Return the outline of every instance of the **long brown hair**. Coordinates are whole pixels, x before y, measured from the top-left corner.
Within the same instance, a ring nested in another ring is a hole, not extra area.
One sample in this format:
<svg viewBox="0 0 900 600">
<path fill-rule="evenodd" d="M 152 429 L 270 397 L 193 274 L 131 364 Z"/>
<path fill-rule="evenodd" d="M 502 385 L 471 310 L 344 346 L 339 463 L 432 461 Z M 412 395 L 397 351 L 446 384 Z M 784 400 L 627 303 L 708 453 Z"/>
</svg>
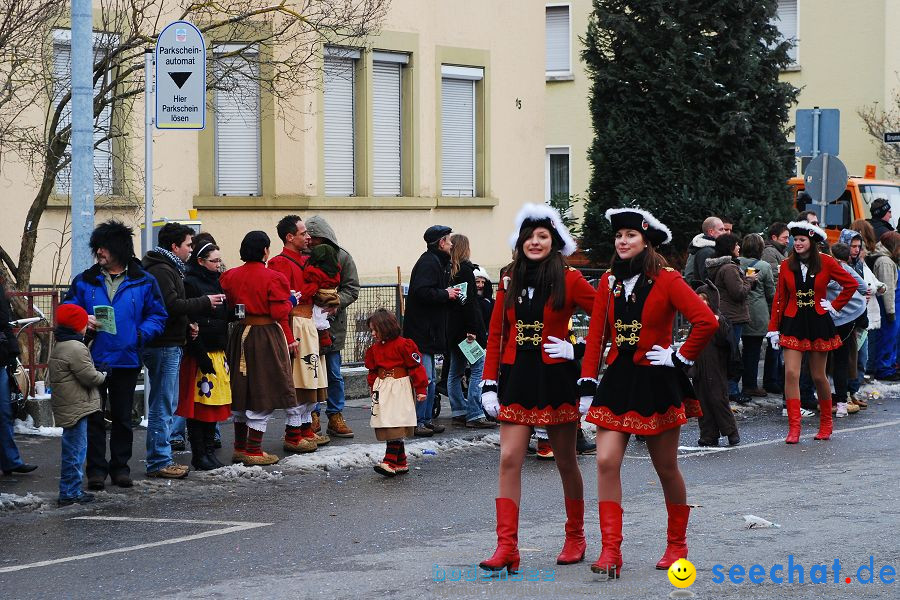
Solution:
<svg viewBox="0 0 900 600">
<path fill-rule="evenodd" d="M 553 310 L 560 310 L 564 307 L 566 298 L 565 281 L 566 262 L 560 251 L 561 247 L 557 240 L 558 236 L 551 235 L 552 241 L 550 254 L 539 264 L 537 280 L 537 287 L 549 292 Z M 536 228 L 526 226 L 521 229 L 516 243 L 513 261 L 502 270 L 502 275 L 510 277 L 510 281 L 506 291 L 505 305 L 507 309 L 513 307 L 516 298 L 520 296 L 525 287 L 525 282 L 527 266 L 530 260 L 526 258 L 523 248 L 524 242 L 529 239 Z"/>
<path fill-rule="evenodd" d="M 821 259 L 817 241 L 808 235 L 803 237 L 808 237 L 810 245 L 808 264 L 809 273 L 815 275 L 821 271 Z M 788 266 L 796 274 L 800 274 L 800 260 L 796 249 L 792 248 L 788 258 Z"/>
<path fill-rule="evenodd" d="M 459 271 L 461 263 L 470 259 L 471 254 L 470 249 L 470 245 L 468 237 L 462 234 L 457 233 L 450 236 L 452 247 L 450 252 L 451 262 L 451 278 L 456 276 Z"/>
<path fill-rule="evenodd" d="M 878 241 L 876 237 L 874 229 L 868 221 L 864 219 L 857 219 L 850 224 L 850 229 L 859 232 L 861 236 L 863 245 L 867 252 L 873 252 Z"/>
<path fill-rule="evenodd" d="M 367 318 L 366 325 L 377 332 L 379 337 L 382 342 L 386 342 L 398 338 L 401 333 L 401 327 L 395 315 L 391 312 L 383 308 L 379 308 Z"/>
<path fill-rule="evenodd" d="M 664 269 L 669 266 L 669 262 L 658 252 L 645 236 L 644 239 L 647 243 L 645 250 L 638 256 L 642 256 L 641 272 L 648 278 L 655 277 Z M 617 260 L 622 260 L 618 258 L 618 254 L 614 249 L 610 264 Z M 637 257 L 628 260 L 634 260 Z"/>
</svg>

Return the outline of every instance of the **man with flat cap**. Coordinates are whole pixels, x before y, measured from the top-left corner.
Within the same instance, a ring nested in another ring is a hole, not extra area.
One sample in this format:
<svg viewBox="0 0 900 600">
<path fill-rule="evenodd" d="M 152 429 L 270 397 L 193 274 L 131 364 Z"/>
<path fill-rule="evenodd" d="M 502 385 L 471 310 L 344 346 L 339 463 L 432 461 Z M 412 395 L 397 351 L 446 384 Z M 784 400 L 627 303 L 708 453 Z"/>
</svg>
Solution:
<svg viewBox="0 0 900 600">
<path fill-rule="evenodd" d="M 426 230 L 424 236 L 427 248 L 417 261 L 411 273 L 403 327 L 403 336 L 413 340 L 422 354 L 421 361 L 428 374 L 429 381 L 426 400 L 417 404 L 417 424 L 415 435 L 421 437 L 429 437 L 444 430 L 443 426 L 432 423 L 432 415 L 436 392 L 435 388 L 439 375 L 435 367 L 434 355 L 445 352 L 447 310 L 450 302 L 456 301 L 460 293 L 458 288 L 449 287 L 450 273 L 451 228 L 443 225 L 433 225 Z"/>
</svg>

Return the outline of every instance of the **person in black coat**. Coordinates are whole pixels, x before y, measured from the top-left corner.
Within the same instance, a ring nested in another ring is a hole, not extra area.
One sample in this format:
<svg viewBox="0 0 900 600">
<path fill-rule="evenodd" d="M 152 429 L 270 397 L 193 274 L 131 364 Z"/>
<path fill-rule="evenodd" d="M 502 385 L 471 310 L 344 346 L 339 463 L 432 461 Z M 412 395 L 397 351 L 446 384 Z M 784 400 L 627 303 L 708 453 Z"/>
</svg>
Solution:
<svg viewBox="0 0 900 600">
<path fill-rule="evenodd" d="M 486 327 L 490 322 L 492 313 L 494 306 L 494 300 L 493 285 L 487 272 L 476 263 L 474 274 L 476 284 L 478 304 L 482 314 L 483 321 Z"/>
<path fill-rule="evenodd" d="M 449 286 L 450 273 L 451 227 L 434 225 L 427 229 L 423 237 L 428 249 L 420 256 L 411 273 L 403 327 L 403 336 L 414 341 L 422 354 L 421 359 L 429 378 L 428 390 L 426 400 L 417 404 L 417 419 L 416 436 L 427 437 L 445 430 L 442 426 L 432 423 L 432 418 L 438 374 L 435 368 L 434 354 L 444 353 L 447 336 L 447 309 L 459 296 L 459 290 Z"/>
<path fill-rule="evenodd" d="M 12 313 L 4 284 L 0 279 L 0 465 L 4 475 L 10 475 L 14 473 L 27 473 L 37 469 L 35 465 L 26 464 L 21 458 L 14 440 L 14 417 L 11 400 L 9 370 L 15 368 L 19 350 L 18 342 L 9 323 L 13 318 Z"/>
<path fill-rule="evenodd" d="M 212 308 L 211 312 L 197 318 L 198 336 L 187 342 L 179 374 L 179 399 L 176 415 L 185 418 L 192 454 L 192 465 L 199 470 L 209 470 L 225 466 L 215 455 L 217 423 L 228 419 L 231 409 L 230 377 L 225 358 L 229 321 L 234 318 L 225 303 Z M 220 250 L 211 235 L 201 234 L 195 238 L 193 251 L 187 265 L 184 280 L 185 297 L 189 299 L 224 293 L 219 281 L 222 260 Z"/>
<path fill-rule="evenodd" d="M 456 424 L 472 428 L 492 428 L 497 425 L 486 419 L 481 404 L 481 393 L 480 386 L 484 363 L 484 356 L 470 364 L 459 347 L 461 343 L 471 344 L 472 349 L 476 343 L 483 349 L 486 345 L 487 335 L 477 294 L 475 276 L 475 267 L 470 261 L 470 246 L 468 238 L 461 234 L 452 234 L 451 239 L 451 286 L 465 287 L 456 303 L 452 303 L 448 310 L 448 325 L 447 350 L 445 360 L 449 361 L 449 369 L 447 387 L 452 413 L 452 421 Z M 463 392 L 462 379 L 468 367 L 470 371 L 467 393 Z"/>
</svg>

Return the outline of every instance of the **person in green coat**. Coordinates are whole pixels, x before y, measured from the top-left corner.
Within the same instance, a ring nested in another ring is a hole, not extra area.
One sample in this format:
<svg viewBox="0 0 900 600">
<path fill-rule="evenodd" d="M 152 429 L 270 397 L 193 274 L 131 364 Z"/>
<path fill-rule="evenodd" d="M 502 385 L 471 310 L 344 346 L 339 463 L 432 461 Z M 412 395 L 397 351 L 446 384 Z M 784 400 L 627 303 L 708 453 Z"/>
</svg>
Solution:
<svg viewBox="0 0 900 600">
<path fill-rule="evenodd" d="M 771 306 L 775 292 L 775 281 L 771 265 L 761 258 L 765 245 L 762 237 L 756 233 L 747 235 L 743 238 L 740 248 L 740 266 L 747 275 L 757 273 L 756 283 L 751 287 L 747 298 L 751 321 L 744 326 L 741 336 L 743 347 L 742 355 L 744 367 L 742 385 L 742 396 L 764 397 L 768 393 L 758 385 L 758 373 L 762 341 L 766 335 Z"/>
<path fill-rule="evenodd" d="M 105 381 L 105 374 L 97 371 L 84 339 L 88 323 L 88 313 L 80 306 L 73 304 L 61 304 L 56 311 L 55 343 L 49 358 L 49 381 L 51 388 L 51 402 L 56 425 L 63 428 L 61 451 L 61 465 L 58 504 L 62 506 L 91 502 L 95 496 L 82 490 L 83 467 L 87 450 L 87 417 L 101 410 L 99 388 Z"/>
</svg>

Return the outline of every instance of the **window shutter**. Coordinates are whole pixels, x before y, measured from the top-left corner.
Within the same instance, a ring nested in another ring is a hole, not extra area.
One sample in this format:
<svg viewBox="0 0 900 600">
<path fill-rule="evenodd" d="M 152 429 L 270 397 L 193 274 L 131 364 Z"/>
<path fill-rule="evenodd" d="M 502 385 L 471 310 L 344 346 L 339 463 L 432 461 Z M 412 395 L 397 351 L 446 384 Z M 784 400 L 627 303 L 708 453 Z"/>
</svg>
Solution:
<svg viewBox="0 0 900 600">
<path fill-rule="evenodd" d="M 258 78 L 259 68 L 255 53 L 246 51 L 244 56 L 217 57 L 213 67 L 225 75 L 225 89 L 217 89 L 215 93 L 215 144 L 216 196 L 257 196 L 261 194 L 260 168 L 260 91 Z"/>
<path fill-rule="evenodd" d="M 111 105 L 107 103 L 94 123 L 93 143 L 94 195 L 111 195 L 113 191 L 112 141 L 108 139 L 99 141 L 110 134 L 111 126 Z M 54 86 L 53 102 L 55 106 L 71 88 L 71 46 L 67 44 L 55 43 L 53 47 L 53 64 Z M 56 175 L 56 190 L 58 194 L 68 195 L 71 191 L 71 162 Z M 62 113 L 57 129 L 58 132 L 71 123 L 71 99 Z M 94 96 L 96 96 L 107 82 L 102 79 L 94 85 Z M 65 150 L 66 157 L 71 156 L 71 139 Z M 94 54 L 95 63 L 101 57 L 101 52 L 95 49 Z"/>
<path fill-rule="evenodd" d="M 354 137 L 354 59 L 325 56 L 324 63 L 324 131 L 325 193 L 332 196 L 351 196 L 355 194 L 355 184 L 354 161 L 355 156 Z"/>
<path fill-rule="evenodd" d="M 475 81 L 469 80 L 442 78 L 442 196 L 475 197 Z"/>
<path fill-rule="evenodd" d="M 394 62 L 373 62 L 373 195 L 378 196 L 401 196 L 401 74 L 402 65 Z"/>
<path fill-rule="evenodd" d="M 571 72 L 569 39 L 570 31 L 570 15 L 568 6 L 546 7 L 546 72 Z"/>
<path fill-rule="evenodd" d="M 780 32 L 783 39 L 794 43 L 794 46 L 789 50 L 788 54 L 792 62 L 796 63 L 797 57 L 798 17 L 798 13 L 797 0 L 779 0 L 777 10 L 778 21 L 776 25 Z"/>
</svg>

